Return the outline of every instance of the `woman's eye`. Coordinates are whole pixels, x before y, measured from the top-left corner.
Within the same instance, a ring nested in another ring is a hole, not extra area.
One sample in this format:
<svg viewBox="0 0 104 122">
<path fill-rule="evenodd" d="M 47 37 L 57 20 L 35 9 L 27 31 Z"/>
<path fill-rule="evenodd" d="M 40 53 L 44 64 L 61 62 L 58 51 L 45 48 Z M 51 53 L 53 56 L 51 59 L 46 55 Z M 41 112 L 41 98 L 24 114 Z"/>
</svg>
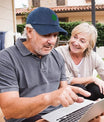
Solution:
<svg viewBox="0 0 104 122">
<path fill-rule="evenodd" d="M 85 40 L 81 40 L 82 43 L 85 43 Z"/>
</svg>

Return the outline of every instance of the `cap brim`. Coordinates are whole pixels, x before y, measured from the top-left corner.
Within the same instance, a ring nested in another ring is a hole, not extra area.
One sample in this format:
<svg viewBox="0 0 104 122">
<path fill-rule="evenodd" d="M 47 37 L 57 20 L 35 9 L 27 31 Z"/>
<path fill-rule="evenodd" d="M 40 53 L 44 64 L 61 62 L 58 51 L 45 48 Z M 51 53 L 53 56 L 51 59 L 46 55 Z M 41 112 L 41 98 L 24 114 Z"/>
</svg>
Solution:
<svg viewBox="0 0 104 122">
<path fill-rule="evenodd" d="M 59 32 L 59 34 L 63 35 L 67 35 L 68 33 L 68 32 L 59 26 L 53 25 L 32 25 L 33 28 L 41 35 L 46 35 L 52 33 Z"/>
</svg>

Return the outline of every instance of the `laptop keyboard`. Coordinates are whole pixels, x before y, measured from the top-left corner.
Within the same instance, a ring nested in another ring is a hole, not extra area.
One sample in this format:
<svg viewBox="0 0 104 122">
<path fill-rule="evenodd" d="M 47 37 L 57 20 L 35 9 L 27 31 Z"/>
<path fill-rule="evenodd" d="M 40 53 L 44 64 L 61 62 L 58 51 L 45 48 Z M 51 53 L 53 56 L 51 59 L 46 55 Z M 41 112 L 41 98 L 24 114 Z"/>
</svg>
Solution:
<svg viewBox="0 0 104 122">
<path fill-rule="evenodd" d="M 75 111 L 60 118 L 55 121 L 59 122 L 78 122 L 78 121 L 85 112 L 91 107 L 93 103 L 90 104 L 82 108 Z"/>
</svg>

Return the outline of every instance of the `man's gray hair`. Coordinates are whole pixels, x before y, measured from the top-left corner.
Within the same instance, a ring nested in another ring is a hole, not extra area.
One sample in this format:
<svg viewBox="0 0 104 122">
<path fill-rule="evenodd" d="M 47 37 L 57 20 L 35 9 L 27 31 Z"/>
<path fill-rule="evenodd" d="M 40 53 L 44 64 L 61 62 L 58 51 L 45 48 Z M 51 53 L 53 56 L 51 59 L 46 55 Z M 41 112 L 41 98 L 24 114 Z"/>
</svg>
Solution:
<svg viewBox="0 0 104 122">
<path fill-rule="evenodd" d="M 33 28 L 31 24 L 26 24 L 22 35 L 22 38 L 26 38 L 27 40 L 27 36 L 26 27 Z"/>
</svg>

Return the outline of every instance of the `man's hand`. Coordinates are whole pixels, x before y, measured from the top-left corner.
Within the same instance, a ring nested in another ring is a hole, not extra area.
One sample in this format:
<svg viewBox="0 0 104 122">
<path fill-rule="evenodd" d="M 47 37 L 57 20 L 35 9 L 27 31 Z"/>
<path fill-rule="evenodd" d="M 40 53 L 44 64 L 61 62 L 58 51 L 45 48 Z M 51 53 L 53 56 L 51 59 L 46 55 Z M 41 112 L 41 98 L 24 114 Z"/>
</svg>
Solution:
<svg viewBox="0 0 104 122">
<path fill-rule="evenodd" d="M 49 122 L 47 120 L 41 119 L 36 121 L 34 122 Z"/>
<path fill-rule="evenodd" d="M 71 87 L 73 92 L 77 94 L 80 94 L 86 97 L 88 97 L 92 94 L 90 92 L 86 91 L 81 88 L 73 86 L 69 86 Z M 80 103 L 84 101 L 84 98 L 82 97 L 77 96 L 77 100 L 74 102 L 76 102 Z"/>
<path fill-rule="evenodd" d="M 84 101 L 84 98 L 78 96 L 77 93 L 81 94 L 86 97 L 89 97 L 91 94 L 88 92 L 78 87 L 67 85 L 66 86 L 58 89 L 58 90 L 48 93 L 47 93 L 46 97 L 47 101 L 49 104 L 50 105 L 57 106 L 61 104 L 62 106 L 66 107 L 74 103 L 74 102 L 78 102 L 79 103 Z"/>
</svg>

